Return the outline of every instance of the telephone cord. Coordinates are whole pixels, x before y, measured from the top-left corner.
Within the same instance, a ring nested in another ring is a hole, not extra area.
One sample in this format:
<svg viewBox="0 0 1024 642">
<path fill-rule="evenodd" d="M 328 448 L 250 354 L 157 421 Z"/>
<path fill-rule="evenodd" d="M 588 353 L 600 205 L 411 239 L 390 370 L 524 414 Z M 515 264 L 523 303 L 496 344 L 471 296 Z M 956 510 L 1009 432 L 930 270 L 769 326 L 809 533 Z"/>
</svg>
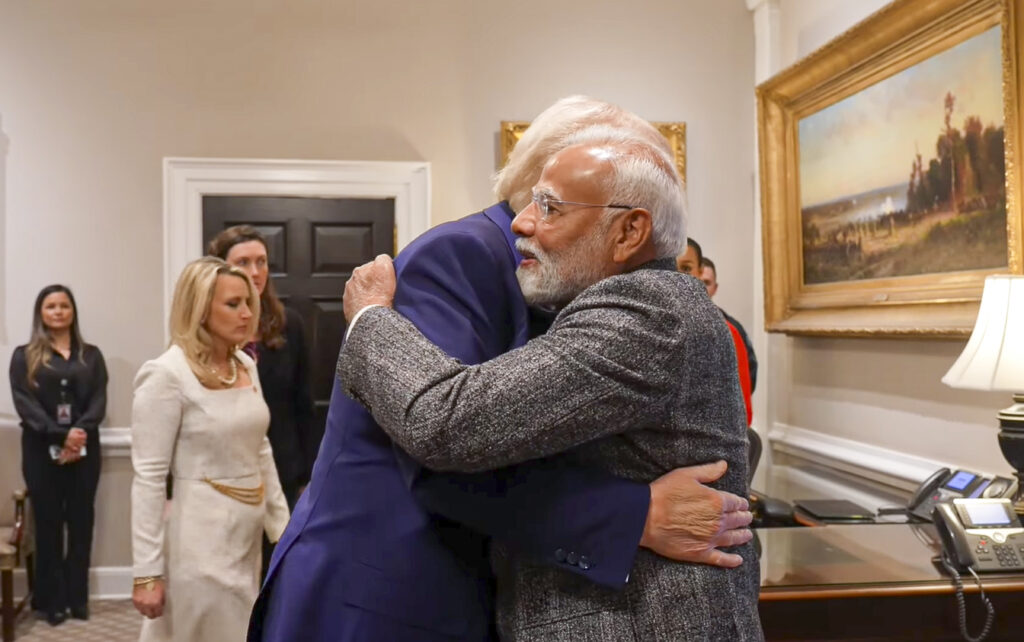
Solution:
<svg viewBox="0 0 1024 642">
<path fill-rule="evenodd" d="M 967 621 L 965 600 L 963 590 L 963 586 L 959 572 L 947 561 L 945 554 L 940 557 L 941 562 L 953 578 L 958 606 L 960 631 L 964 639 L 968 642 L 983 642 L 991 631 L 994 621 L 995 612 L 992 603 L 986 596 L 979 577 L 972 567 L 967 567 L 974 578 L 979 590 L 981 599 L 987 611 L 985 622 L 981 631 L 977 637 L 972 637 L 967 630 Z"/>
</svg>

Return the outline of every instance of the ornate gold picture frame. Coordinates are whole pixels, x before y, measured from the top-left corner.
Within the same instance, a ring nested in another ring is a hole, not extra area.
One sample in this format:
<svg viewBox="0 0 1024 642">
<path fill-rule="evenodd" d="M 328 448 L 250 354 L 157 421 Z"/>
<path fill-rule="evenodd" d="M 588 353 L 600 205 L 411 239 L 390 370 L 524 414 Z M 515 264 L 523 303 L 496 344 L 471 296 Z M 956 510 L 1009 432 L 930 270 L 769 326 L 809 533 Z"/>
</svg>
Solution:
<svg viewBox="0 0 1024 642">
<path fill-rule="evenodd" d="M 686 178 L 686 125 L 682 122 L 651 122 L 668 141 L 672 150 L 677 169 L 685 184 Z M 530 124 L 528 121 L 502 121 L 500 135 L 500 150 L 501 154 L 500 165 L 504 166 L 507 162 L 509 155 Z"/>
<path fill-rule="evenodd" d="M 993 273 L 1021 273 L 1020 140 L 1022 0 L 897 0 L 757 88 L 766 326 L 769 331 L 802 335 L 967 337 L 977 313 L 984 277 Z"/>
</svg>

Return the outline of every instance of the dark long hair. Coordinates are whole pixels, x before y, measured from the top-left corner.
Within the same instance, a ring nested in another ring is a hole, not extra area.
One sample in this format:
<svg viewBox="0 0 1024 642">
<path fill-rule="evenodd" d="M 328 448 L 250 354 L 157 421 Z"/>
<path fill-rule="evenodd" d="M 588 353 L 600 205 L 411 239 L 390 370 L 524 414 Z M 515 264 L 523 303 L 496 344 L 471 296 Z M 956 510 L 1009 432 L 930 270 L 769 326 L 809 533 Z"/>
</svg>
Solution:
<svg viewBox="0 0 1024 642">
<path fill-rule="evenodd" d="M 277 349 L 285 344 L 284 332 L 286 321 L 284 307 L 277 296 L 272 279 L 268 276 L 266 284 L 260 299 L 260 316 L 258 328 L 262 343 L 272 349 Z M 260 242 L 269 255 L 269 248 L 263 235 L 251 225 L 237 225 L 225 229 L 210 241 L 207 254 L 226 260 L 231 248 L 238 244 L 253 241 Z"/>
<path fill-rule="evenodd" d="M 39 387 L 35 377 L 40 367 L 50 367 L 50 361 L 53 355 L 52 343 L 53 339 L 51 332 L 42 321 L 42 306 L 45 298 L 54 293 L 65 293 L 70 301 L 73 313 L 71 329 L 72 348 L 77 347 L 79 360 L 84 363 L 84 356 L 85 344 L 81 336 L 79 325 L 79 317 L 74 295 L 68 287 L 58 284 L 54 284 L 44 287 L 39 293 L 34 304 L 31 338 L 26 348 L 27 378 L 29 385 L 34 388 Z"/>
</svg>

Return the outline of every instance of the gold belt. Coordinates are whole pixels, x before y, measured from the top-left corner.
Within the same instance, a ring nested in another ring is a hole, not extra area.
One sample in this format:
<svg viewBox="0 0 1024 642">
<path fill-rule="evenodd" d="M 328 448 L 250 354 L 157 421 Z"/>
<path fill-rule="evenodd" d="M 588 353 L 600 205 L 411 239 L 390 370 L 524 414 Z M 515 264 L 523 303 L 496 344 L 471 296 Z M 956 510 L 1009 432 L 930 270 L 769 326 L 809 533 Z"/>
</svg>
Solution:
<svg viewBox="0 0 1024 642">
<path fill-rule="evenodd" d="M 203 481 L 207 483 L 216 490 L 226 496 L 246 504 L 253 505 L 258 505 L 263 503 L 265 494 L 264 484 L 261 482 L 256 488 L 245 488 L 221 484 L 205 477 Z"/>
</svg>

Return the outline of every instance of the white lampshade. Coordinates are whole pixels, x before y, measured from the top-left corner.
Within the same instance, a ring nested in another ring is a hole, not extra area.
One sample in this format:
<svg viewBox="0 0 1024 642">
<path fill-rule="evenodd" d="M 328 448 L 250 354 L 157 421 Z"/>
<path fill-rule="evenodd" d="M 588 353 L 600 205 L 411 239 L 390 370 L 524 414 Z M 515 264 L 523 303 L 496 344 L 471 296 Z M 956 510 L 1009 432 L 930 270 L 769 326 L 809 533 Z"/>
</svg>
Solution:
<svg viewBox="0 0 1024 642">
<path fill-rule="evenodd" d="M 964 350 L 942 380 L 946 385 L 956 388 L 1024 392 L 1024 276 L 1012 275 L 993 275 L 986 278 L 979 312 L 973 332 Z"/>
</svg>

